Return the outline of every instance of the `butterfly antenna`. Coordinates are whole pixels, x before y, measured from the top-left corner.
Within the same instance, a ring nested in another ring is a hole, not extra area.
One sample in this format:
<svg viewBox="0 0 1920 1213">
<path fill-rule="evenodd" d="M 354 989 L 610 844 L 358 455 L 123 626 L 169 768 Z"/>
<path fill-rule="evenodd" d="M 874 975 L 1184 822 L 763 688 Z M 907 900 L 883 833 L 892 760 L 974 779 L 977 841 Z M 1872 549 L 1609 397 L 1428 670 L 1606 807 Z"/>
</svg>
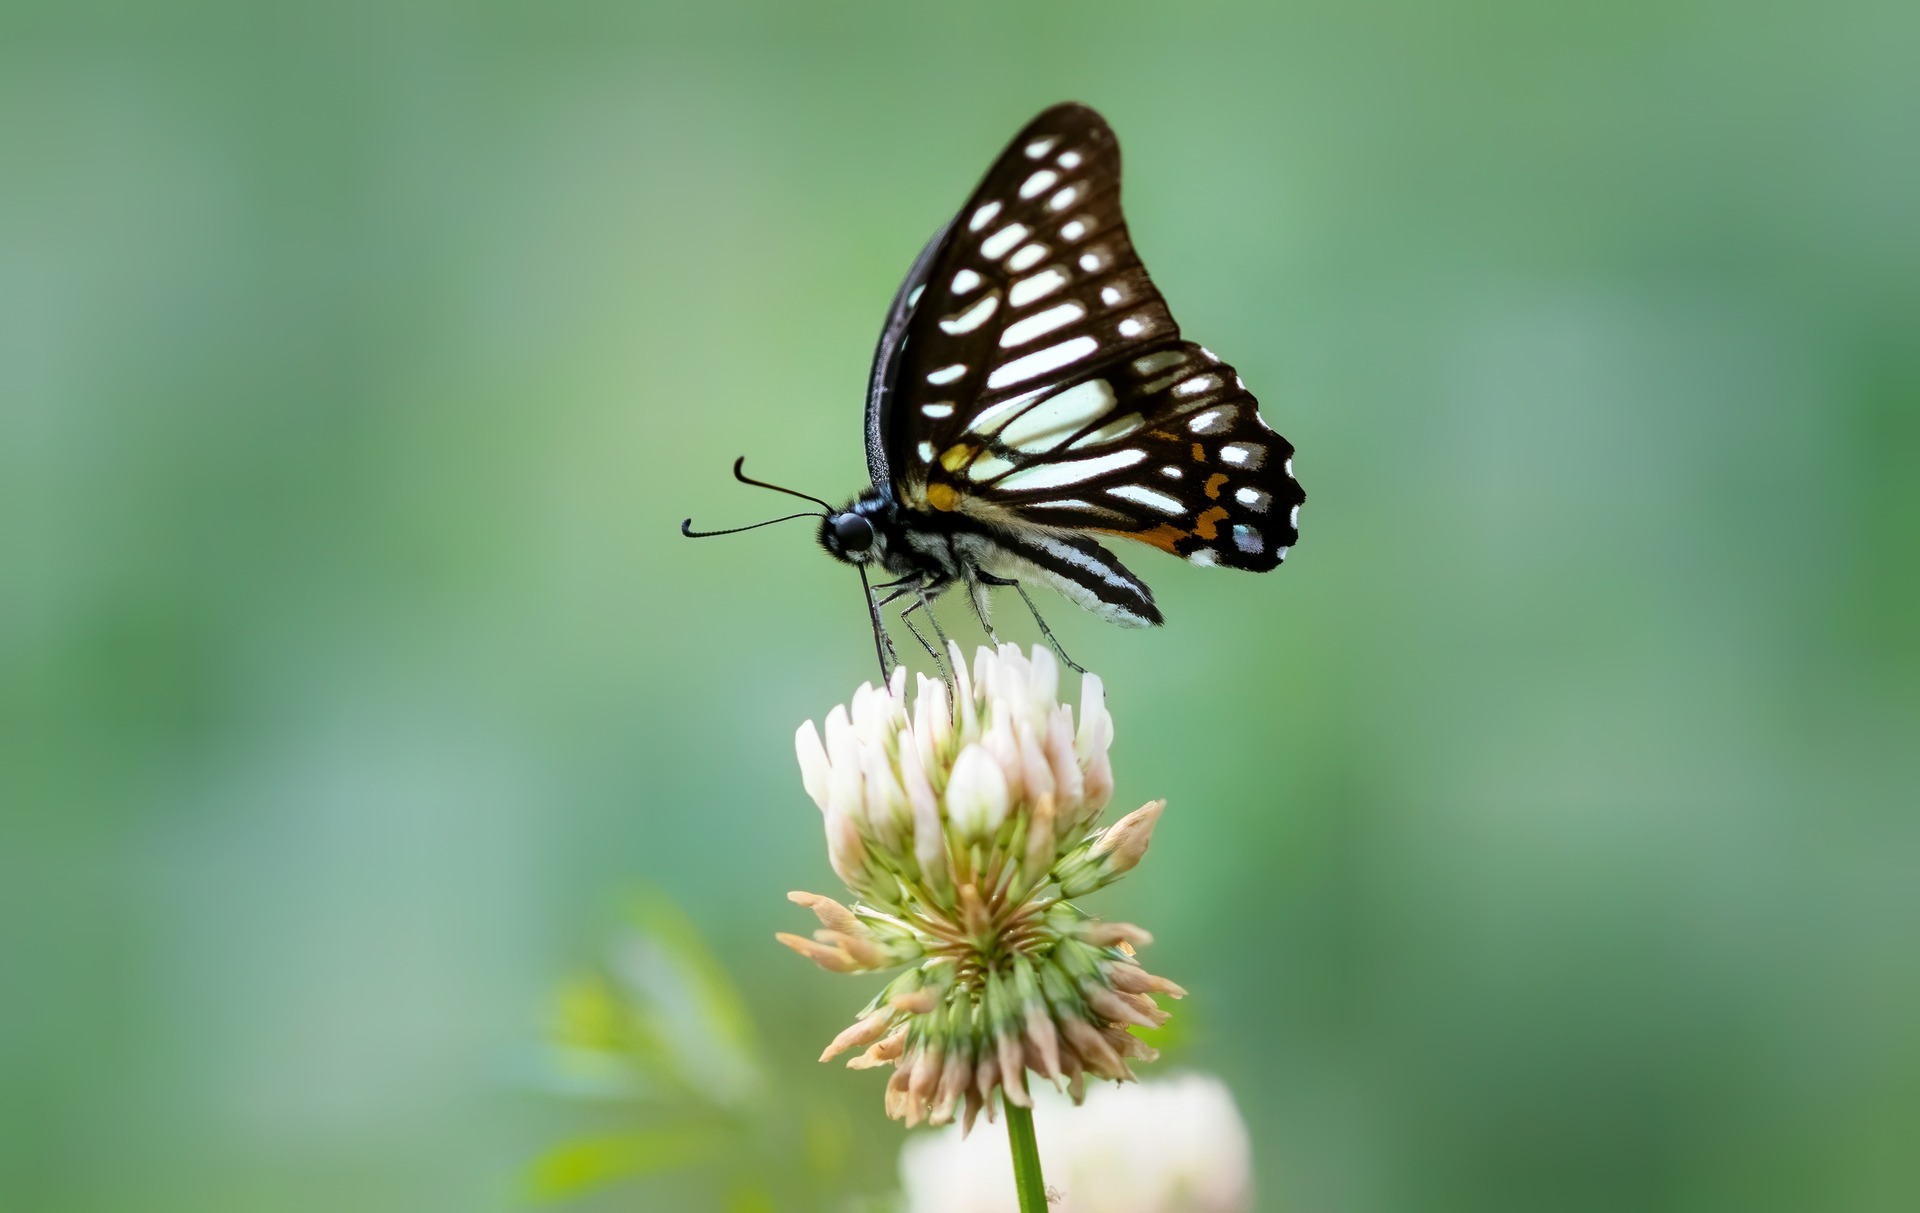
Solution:
<svg viewBox="0 0 1920 1213">
<path fill-rule="evenodd" d="M 802 512 L 739 527 L 710 531 L 697 531 L 691 528 L 691 518 L 683 520 L 681 531 L 684 536 L 692 538 L 713 537 L 738 533 L 799 518 L 815 518 L 827 516 L 817 512 Z"/>
<path fill-rule="evenodd" d="M 771 490 L 814 502 L 830 512 L 835 509 L 832 504 L 817 497 L 802 492 L 749 477 L 743 471 L 744 455 L 736 459 L 733 469 L 733 476 L 741 483 Z"/>
</svg>

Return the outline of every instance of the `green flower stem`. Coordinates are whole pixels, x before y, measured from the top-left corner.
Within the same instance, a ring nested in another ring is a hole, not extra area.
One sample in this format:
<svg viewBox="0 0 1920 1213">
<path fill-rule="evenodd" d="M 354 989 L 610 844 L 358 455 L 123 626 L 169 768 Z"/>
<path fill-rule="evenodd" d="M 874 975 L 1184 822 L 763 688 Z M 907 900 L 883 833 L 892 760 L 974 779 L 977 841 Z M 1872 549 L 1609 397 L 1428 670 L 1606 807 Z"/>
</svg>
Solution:
<svg viewBox="0 0 1920 1213">
<path fill-rule="evenodd" d="M 1016 1187 L 1018 1192 L 1020 1213 L 1046 1213 L 1048 1207 L 1030 1108 L 1018 1107 L 1003 1099 L 1003 1109 L 1006 1116 Z"/>
</svg>

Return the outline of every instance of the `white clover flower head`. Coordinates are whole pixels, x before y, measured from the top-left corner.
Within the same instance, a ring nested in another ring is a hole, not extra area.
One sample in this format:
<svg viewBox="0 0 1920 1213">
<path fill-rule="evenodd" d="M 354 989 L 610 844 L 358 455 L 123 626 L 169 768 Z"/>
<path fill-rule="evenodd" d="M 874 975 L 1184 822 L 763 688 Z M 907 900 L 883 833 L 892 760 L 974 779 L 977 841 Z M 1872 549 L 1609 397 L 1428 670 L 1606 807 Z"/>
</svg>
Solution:
<svg viewBox="0 0 1920 1213">
<path fill-rule="evenodd" d="M 909 712 L 902 669 L 885 690 L 867 685 L 826 717 L 824 734 L 809 720 L 795 736 L 802 783 L 823 814 L 830 863 L 857 899 L 853 907 L 810 893 L 789 894 L 821 920 L 812 938 L 781 933 L 779 940 L 834 972 L 901 970 L 821 1057 L 862 1046 L 850 1067 L 894 1066 L 885 1108 L 896 1119 L 945 1125 L 959 1113 L 968 1127 L 997 1090 L 1016 1105 L 1028 1106 L 1025 1071 L 1035 1070 L 1080 1101 L 1086 1074 L 1122 1081 L 1134 1077 L 1128 1061 L 1156 1055 L 1127 1029 L 1166 1021 L 1152 995 L 1183 996 L 1182 988 L 1139 967 L 1132 950 L 1151 941 L 1138 926 L 1096 920 L 1070 902 L 1117 880 L 1142 859 L 1165 802 L 1151 802 L 1102 831 L 1096 827 L 1114 786 L 1108 753 L 1114 734 L 1099 678 L 1085 675 L 1077 727 L 1072 709 L 1058 702 L 1059 667 L 1047 649 L 980 648 L 970 671 L 954 646 L 955 687 L 922 676 Z"/>
<path fill-rule="evenodd" d="M 1254 1207 L 1250 1136 L 1226 1085 L 1216 1077 L 1191 1073 L 1092 1092 L 1082 1110 L 1066 1116 L 1066 1100 L 1041 1092 L 1034 1113 L 1043 1171 L 1059 1197 L 1049 1213 L 1246 1213 Z M 899 1166 L 907 1213 L 1017 1213 L 1005 1135 L 995 1130 L 965 1140 L 957 1129 L 911 1139 L 902 1150 Z"/>
</svg>

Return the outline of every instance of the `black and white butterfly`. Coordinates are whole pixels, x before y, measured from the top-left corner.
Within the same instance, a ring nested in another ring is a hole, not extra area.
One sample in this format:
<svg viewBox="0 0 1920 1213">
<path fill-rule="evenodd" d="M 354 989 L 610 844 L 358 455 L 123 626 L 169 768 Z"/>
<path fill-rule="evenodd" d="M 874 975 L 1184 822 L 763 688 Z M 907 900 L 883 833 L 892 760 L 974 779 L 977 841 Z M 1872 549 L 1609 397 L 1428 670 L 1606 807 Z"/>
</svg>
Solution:
<svg viewBox="0 0 1920 1213">
<path fill-rule="evenodd" d="M 1026 585 L 1044 583 L 1103 618 L 1128 627 L 1162 623 L 1150 589 L 1101 544 L 1106 535 L 1137 540 L 1197 564 L 1262 572 L 1277 567 L 1295 541 L 1303 491 L 1291 472 L 1292 445 L 1266 425 L 1239 374 L 1206 348 L 1185 340 L 1131 245 L 1120 206 L 1120 159 L 1115 135 L 1096 110 L 1064 103 L 1039 114 L 1002 152 L 964 207 L 923 249 L 894 298 L 873 361 L 866 408 L 866 452 L 873 485 L 842 509 L 797 492 L 824 507 L 818 540 L 831 555 L 860 569 L 883 675 L 897 662 L 880 610 L 891 602 L 909 600 L 901 619 L 939 664 L 943 657 L 913 625 L 937 595 L 961 587 L 990 633 L 989 589 L 1012 586 L 1033 610 Z M 869 565 L 893 580 L 871 583 Z"/>
</svg>

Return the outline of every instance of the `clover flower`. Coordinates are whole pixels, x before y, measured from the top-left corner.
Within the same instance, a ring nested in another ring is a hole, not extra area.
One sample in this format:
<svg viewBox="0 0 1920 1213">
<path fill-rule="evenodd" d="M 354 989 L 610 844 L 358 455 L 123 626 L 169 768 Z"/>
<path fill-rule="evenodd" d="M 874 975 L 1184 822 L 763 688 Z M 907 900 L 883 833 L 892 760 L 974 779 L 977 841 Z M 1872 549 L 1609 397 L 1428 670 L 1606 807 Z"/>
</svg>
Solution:
<svg viewBox="0 0 1920 1213">
<path fill-rule="evenodd" d="M 1254 1206 L 1251 1138 L 1228 1087 L 1215 1076 L 1192 1073 L 1091 1092 L 1084 1109 L 1070 1114 L 1065 1098 L 1039 1091 L 1034 1116 L 1047 1175 L 1054 1188 L 1048 1213 L 1248 1213 Z M 943 1132 L 916 1136 L 905 1145 L 898 1161 L 906 1213 L 1013 1213 L 1015 1205 L 1005 1144 L 996 1128 L 964 1140 L 956 1127 Z"/>
<path fill-rule="evenodd" d="M 1114 789 L 1108 751 L 1114 732 L 1098 676 L 1085 675 L 1077 728 L 1071 708 L 1058 702 L 1058 666 L 1048 650 L 979 649 L 971 673 L 953 645 L 954 688 L 922 675 L 909 712 L 902 669 L 885 689 L 867 685 L 826 717 L 824 735 L 809 720 L 795 736 L 804 787 L 823 813 L 830 863 L 857 899 L 851 907 L 818 894 L 792 892 L 822 923 L 811 938 L 782 933 L 779 940 L 832 972 L 900 971 L 825 1050 L 822 1061 L 858 1047 L 852 1069 L 893 1065 L 884 1103 L 891 1118 L 945 1125 L 959 1113 L 967 1129 L 998 1089 L 1013 1106 L 1031 1107 L 1025 1074 L 1031 1068 L 1080 1102 L 1087 1077 L 1132 1080 L 1129 1062 L 1157 1056 L 1129 1027 L 1157 1027 L 1168 1018 L 1151 995 L 1184 996 L 1182 988 L 1141 968 L 1133 954 L 1151 938 L 1137 926 L 1093 918 L 1070 901 L 1110 884 L 1140 862 L 1165 801 L 1152 801 L 1103 829 L 1097 825 Z"/>
</svg>

